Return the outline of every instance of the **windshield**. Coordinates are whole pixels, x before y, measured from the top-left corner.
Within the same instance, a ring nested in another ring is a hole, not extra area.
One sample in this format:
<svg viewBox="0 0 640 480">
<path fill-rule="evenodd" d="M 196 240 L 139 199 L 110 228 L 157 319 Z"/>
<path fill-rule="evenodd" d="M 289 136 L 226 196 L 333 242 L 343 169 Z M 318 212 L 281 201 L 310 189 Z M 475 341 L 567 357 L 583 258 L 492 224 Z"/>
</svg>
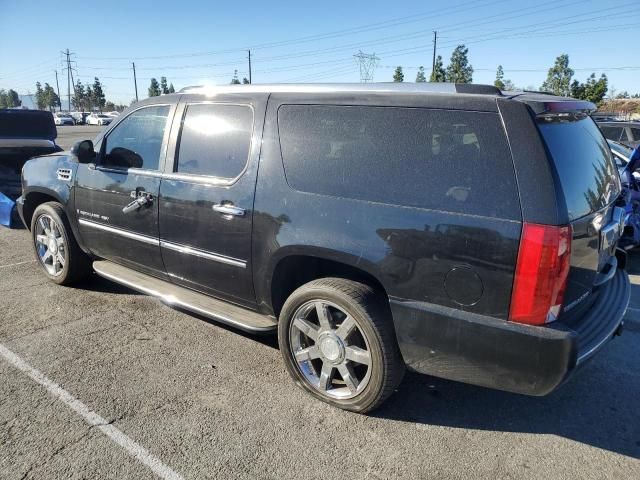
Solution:
<svg viewBox="0 0 640 480">
<path fill-rule="evenodd" d="M 553 159 L 561 190 L 564 196 L 570 220 L 577 219 L 601 209 L 613 201 L 619 193 L 620 189 L 619 177 L 608 144 L 593 120 L 588 117 L 578 119 L 574 118 L 555 117 L 541 117 L 537 123 Z"/>
</svg>

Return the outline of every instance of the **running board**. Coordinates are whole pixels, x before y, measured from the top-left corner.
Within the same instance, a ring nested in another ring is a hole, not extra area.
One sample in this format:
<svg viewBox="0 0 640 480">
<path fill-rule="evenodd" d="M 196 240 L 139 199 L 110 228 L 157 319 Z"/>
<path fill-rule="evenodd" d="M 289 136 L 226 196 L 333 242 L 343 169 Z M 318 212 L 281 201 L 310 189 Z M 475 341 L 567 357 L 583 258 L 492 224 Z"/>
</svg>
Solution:
<svg viewBox="0 0 640 480">
<path fill-rule="evenodd" d="M 208 296 L 194 291 L 156 278 L 106 260 L 93 261 L 93 269 L 98 275 L 138 291 L 158 298 L 167 305 L 181 308 L 204 316 L 211 319 L 251 333 L 267 333 L 273 331 L 277 328 L 277 323 L 274 317 L 267 316 Z"/>
</svg>

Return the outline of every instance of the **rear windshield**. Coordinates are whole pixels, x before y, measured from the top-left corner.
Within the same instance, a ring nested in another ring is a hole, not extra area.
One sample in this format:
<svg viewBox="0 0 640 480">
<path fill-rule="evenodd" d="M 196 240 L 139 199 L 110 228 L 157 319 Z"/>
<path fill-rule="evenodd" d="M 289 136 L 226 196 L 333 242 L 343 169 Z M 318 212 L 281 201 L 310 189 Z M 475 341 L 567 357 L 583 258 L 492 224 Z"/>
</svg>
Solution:
<svg viewBox="0 0 640 480">
<path fill-rule="evenodd" d="M 50 112 L 30 110 L 0 110 L 0 138 L 29 138 L 54 140 L 57 135 L 55 126 L 53 116 Z"/>
<path fill-rule="evenodd" d="M 561 190 L 564 196 L 570 220 L 577 219 L 599 210 L 612 202 L 617 196 L 620 190 L 619 178 L 609 146 L 596 125 L 591 118 L 573 119 L 562 119 L 550 117 L 543 117 L 538 121 L 539 128 L 553 159 Z"/>
</svg>

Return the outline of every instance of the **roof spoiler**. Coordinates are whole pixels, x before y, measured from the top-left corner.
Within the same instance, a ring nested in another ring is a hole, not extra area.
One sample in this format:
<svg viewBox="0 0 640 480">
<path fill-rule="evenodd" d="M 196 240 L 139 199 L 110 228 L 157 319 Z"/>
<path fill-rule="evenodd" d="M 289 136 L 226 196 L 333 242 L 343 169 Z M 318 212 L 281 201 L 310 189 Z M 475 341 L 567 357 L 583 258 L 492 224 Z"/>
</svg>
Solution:
<svg viewBox="0 0 640 480">
<path fill-rule="evenodd" d="M 596 105 L 588 101 L 576 100 L 558 100 L 554 101 L 528 102 L 536 115 L 574 114 L 578 113 L 587 114 L 593 113 L 597 109 Z"/>
</svg>

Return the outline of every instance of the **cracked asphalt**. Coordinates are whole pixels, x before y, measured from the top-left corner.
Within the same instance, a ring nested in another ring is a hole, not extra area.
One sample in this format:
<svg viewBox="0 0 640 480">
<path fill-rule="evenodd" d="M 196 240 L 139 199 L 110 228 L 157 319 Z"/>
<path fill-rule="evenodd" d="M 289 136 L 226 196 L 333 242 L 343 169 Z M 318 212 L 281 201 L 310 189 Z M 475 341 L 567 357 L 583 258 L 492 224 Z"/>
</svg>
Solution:
<svg viewBox="0 0 640 480">
<path fill-rule="evenodd" d="M 640 478 L 640 369 L 640 253 L 631 262 L 633 296 L 623 336 L 618 337 L 559 390 L 544 398 L 530 398 L 408 373 L 397 393 L 371 416 L 346 413 L 313 400 L 293 385 L 283 367 L 275 338 L 246 335 L 168 307 L 157 301 L 95 276 L 78 288 L 60 287 L 46 280 L 33 260 L 28 231 L 0 229 L 0 343 L 30 364 L 184 478 L 265 479 L 421 478 L 622 479 Z M 154 479 L 152 471 L 21 371 L 0 357 L 0 479 Z"/>
</svg>

